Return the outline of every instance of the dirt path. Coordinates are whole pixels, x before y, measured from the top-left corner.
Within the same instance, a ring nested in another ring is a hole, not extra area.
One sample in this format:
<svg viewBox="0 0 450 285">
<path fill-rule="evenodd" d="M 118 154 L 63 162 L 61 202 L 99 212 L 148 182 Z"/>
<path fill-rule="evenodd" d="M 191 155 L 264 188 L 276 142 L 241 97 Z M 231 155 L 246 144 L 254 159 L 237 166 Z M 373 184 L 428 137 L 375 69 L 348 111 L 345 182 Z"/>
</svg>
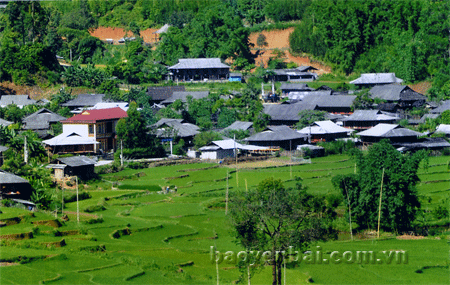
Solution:
<svg viewBox="0 0 450 285">
<path fill-rule="evenodd" d="M 114 44 L 118 44 L 118 40 L 122 38 L 127 34 L 130 38 L 134 34 L 130 32 L 126 33 L 125 29 L 121 28 L 103 27 L 99 27 L 94 30 L 90 31 L 91 36 L 97 37 L 98 38 L 103 41 L 107 39 L 112 39 L 114 40 Z M 149 43 L 154 43 L 155 41 L 155 34 L 152 33 L 158 30 L 156 29 L 147 29 L 140 32 L 141 37 L 143 37 L 144 42 Z"/>
</svg>

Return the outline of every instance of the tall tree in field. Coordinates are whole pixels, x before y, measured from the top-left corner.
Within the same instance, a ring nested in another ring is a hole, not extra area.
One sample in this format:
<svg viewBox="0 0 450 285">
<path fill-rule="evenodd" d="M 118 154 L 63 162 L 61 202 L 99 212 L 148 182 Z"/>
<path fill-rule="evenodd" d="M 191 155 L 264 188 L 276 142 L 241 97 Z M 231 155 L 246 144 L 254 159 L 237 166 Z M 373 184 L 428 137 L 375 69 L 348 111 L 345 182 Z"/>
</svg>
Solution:
<svg viewBox="0 0 450 285">
<path fill-rule="evenodd" d="M 421 161 L 426 157 L 426 153 L 421 151 L 411 154 L 404 155 L 397 151 L 388 141 L 384 140 L 371 146 L 367 154 L 364 155 L 361 151 L 356 151 L 356 162 L 358 170 L 356 174 L 348 175 L 341 175 L 334 177 L 332 181 L 336 188 L 340 189 L 346 198 L 348 193 L 348 199 L 346 203 L 350 202 L 350 206 L 352 214 L 352 220 L 358 224 L 359 228 L 366 229 L 376 229 L 378 225 L 378 219 L 380 200 L 380 191 L 382 191 L 381 196 L 381 228 L 386 230 L 399 231 L 408 230 L 420 206 L 417 193 L 415 186 L 420 181 L 417 172 Z M 383 179 L 383 184 L 381 189 L 381 182 Z"/>
<path fill-rule="evenodd" d="M 338 199 L 325 199 L 321 197 L 315 197 L 306 193 L 299 182 L 296 189 L 286 189 L 280 180 L 269 178 L 260 183 L 255 191 L 248 191 L 234 198 L 230 204 L 230 217 L 235 230 L 235 234 L 239 244 L 245 247 L 247 251 L 255 249 L 262 250 L 267 250 L 271 252 L 272 265 L 273 285 L 282 284 L 282 264 L 286 256 L 276 253 L 283 251 L 287 252 L 290 246 L 300 250 L 305 250 L 311 242 L 328 238 L 330 233 L 327 222 L 335 215 L 334 209 L 339 203 Z"/>
</svg>

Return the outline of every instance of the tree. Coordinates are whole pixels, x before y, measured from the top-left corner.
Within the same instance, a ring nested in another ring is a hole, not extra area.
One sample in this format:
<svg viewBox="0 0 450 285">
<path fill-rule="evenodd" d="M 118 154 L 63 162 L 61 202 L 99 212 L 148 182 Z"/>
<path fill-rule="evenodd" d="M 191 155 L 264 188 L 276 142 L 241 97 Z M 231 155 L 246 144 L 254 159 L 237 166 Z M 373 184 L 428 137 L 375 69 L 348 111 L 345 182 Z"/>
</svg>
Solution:
<svg viewBox="0 0 450 285">
<path fill-rule="evenodd" d="M 323 121 L 325 118 L 326 113 L 325 111 L 313 110 L 303 110 L 299 112 L 299 123 L 298 121 L 297 126 L 300 130 L 301 129 L 308 126 L 317 121 Z"/>
<path fill-rule="evenodd" d="M 257 38 L 257 46 L 261 48 L 262 47 L 267 46 L 268 44 L 266 40 L 266 36 L 264 34 L 260 33 Z"/>
<path fill-rule="evenodd" d="M 230 216 L 237 242 L 248 251 L 256 249 L 261 250 L 267 250 L 271 252 L 273 284 L 282 284 L 282 272 L 281 267 L 286 256 L 283 252 L 287 252 L 290 246 L 303 251 L 314 241 L 323 240 L 330 237 L 330 221 L 335 215 L 334 209 L 339 201 L 335 199 L 326 199 L 307 194 L 305 190 L 299 182 L 295 189 L 290 188 L 286 189 L 280 179 L 268 178 L 259 183 L 256 190 L 245 192 L 233 198 L 230 204 Z"/>
<path fill-rule="evenodd" d="M 128 117 L 120 119 L 116 127 L 116 132 L 119 140 L 123 140 L 123 147 L 126 148 L 123 155 L 135 157 L 149 157 L 162 156 L 164 152 L 161 146 L 154 137 L 151 137 L 148 133 L 146 122 L 137 109 L 137 105 L 135 102 L 131 102 L 127 113 Z"/>
<path fill-rule="evenodd" d="M 373 229 L 377 228 L 378 220 L 378 214 L 381 186 L 381 181 L 383 180 L 381 211 L 381 227 L 384 229 L 398 232 L 399 231 L 408 230 L 415 218 L 417 210 L 420 208 L 420 204 L 415 186 L 420 181 L 417 172 L 421 161 L 426 157 L 426 153 L 422 151 L 411 154 L 404 155 L 397 151 L 386 139 L 371 146 L 365 156 L 360 150 L 355 150 L 355 155 L 357 167 L 357 174 L 336 176 L 332 180 L 333 184 L 336 188 L 341 190 L 345 197 L 348 193 L 350 205 L 352 213 L 352 220 L 357 222 L 360 229 Z"/>
<path fill-rule="evenodd" d="M 202 132 L 195 135 L 193 141 L 195 148 L 198 149 L 216 140 L 220 140 L 222 139 L 222 135 L 219 133 L 212 131 L 205 131 L 207 132 Z"/>
</svg>

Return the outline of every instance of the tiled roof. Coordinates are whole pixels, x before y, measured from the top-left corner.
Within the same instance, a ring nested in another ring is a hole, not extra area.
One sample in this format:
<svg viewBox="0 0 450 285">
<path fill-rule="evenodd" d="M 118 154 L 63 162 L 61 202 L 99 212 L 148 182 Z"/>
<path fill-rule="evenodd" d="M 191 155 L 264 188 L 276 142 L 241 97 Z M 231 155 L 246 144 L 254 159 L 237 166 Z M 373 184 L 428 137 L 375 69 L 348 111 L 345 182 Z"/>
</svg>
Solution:
<svg viewBox="0 0 450 285">
<path fill-rule="evenodd" d="M 161 101 L 166 99 L 172 96 L 173 92 L 178 91 L 185 91 L 185 86 L 183 85 L 179 85 L 181 86 L 166 86 L 148 87 L 147 91 L 147 95 L 149 95 L 152 99 L 153 100 L 157 101 Z"/>
<path fill-rule="evenodd" d="M 227 65 L 222 63 L 220 59 L 221 58 L 190 58 L 186 59 L 179 59 L 179 62 L 175 65 L 168 68 L 169 70 L 184 69 L 199 69 L 220 68 L 231 68 Z"/>
<path fill-rule="evenodd" d="M 356 110 L 353 114 L 348 117 L 343 119 L 343 121 L 384 121 L 395 120 L 399 119 L 395 114 L 389 115 L 382 112 L 378 110 Z"/>
<path fill-rule="evenodd" d="M 209 91 L 176 91 L 174 92 L 173 92 L 172 96 L 165 100 L 160 103 L 163 104 L 170 104 L 174 102 L 179 99 L 184 102 L 187 102 L 187 97 L 192 95 L 193 99 L 200 99 L 208 97 L 209 93 Z"/>
<path fill-rule="evenodd" d="M 90 110 L 86 110 L 83 112 L 61 122 L 66 124 L 71 123 L 94 123 L 99 121 L 124 118 L 127 117 L 127 113 L 119 107 L 114 108 L 104 109 Z"/>
<path fill-rule="evenodd" d="M 356 134 L 360 136 L 377 137 L 389 138 L 398 137 L 417 137 L 422 135 L 423 134 L 406 128 L 401 127 L 400 125 L 394 124 L 383 124 L 381 123 L 367 130 L 366 130 Z"/>
<path fill-rule="evenodd" d="M 24 124 L 24 129 L 38 130 L 41 129 L 48 129 L 50 125 L 50 123 L 54 123 L 59 122 L 66 119 L 66 118 L 55 113 L 47 109 L 43 108 L 36 112 L 24 118 L 22 121 Z"/>
<path fill-rule="evenodd" d="M 254 141 L 254 142 L 259 141 L 286 141 L 300 139 L 304 139 L 308 136 L 307 135 L 298 133 L 298 132 L 286 126 L 270 126 L 272 127 L 268 127 L 265 131 L 258 133 L 255 134 L 244 140 L 251 142 Z"/>
<path fill-rule="evenodd" d="M 103 102 L 104 102 L 104 98 L 105 94 L 79 94 L 76 98 L 65 103 L 61 104 L 61 106 L 74 107 L 91 107 L 98 103 Z"/>
<path fill-rule="evenodd" d="M 71 157 L 67 157 L 61 158 L 56 159 L 58 160 L 64 164 L 65 164 L 71 167 L 85 166 L 90 165 L 95 165 L 96 162 L 93 160 L 85 156 L 75 156 Z"/>
<path fill-rule="evenodd" d="M 0 126 L 4 126 L 5 127 L 9 125 L 13 124 L 13 122 L 7 121 L 3 119 L 0 118 Z"/>
<path fill-rule="evenodd" d="M 349 133 L 353 132 L 353 130 L 341 127 L 331 121 L 327 120 L 329 121 L 320 121 L 314 122 L 314 126 L 308 127 L 306 127 L 300 130 L 298 130 L 299 133 L 308 134 L 323 134 L 344 133 Z"/>
<path fill-rule="evenodd" d="M 247 130 L 253 126 L 253 123 L 251 122 L 236 121 L 229 126 L 223 129 L 226 130 Z"/>
</svg>

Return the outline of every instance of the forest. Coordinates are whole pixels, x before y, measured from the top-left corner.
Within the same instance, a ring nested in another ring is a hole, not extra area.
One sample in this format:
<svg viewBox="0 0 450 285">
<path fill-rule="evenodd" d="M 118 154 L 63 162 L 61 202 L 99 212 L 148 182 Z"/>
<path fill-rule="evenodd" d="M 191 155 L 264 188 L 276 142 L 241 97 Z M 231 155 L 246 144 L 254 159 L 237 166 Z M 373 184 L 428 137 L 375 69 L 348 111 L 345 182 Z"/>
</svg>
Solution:
<svg viewBox="0 0 450 285">
<path fill-rule="evenodd" d="M 200 0 L 171 1 L 159 0 L 119 0 L 113 1 L 69 0 L 63 1 L 44 1 L 10 2 L 5 9 L 0 9 L 0 80 L 13 82 L 18 85 L 52 85 L 65 83 L 69 86 L 83 86 L 97 88 L 105 78 L 116 77 L 118 81 L 129 84 L 152 84 L 161 82 L 167 72 L 163 66 L 175 64 L 179 58 L 192 57 L 219 57 L 232 63 L 232 69 L 248 72 L 256 67 L 251 45 L 248 39 L 250 32 L 292 25 L 296 27 L 290 38 L 291 53 L 305 55 L 331 66 L 334 73 L 346 75 L 365 72 L 393 72 L 408 82 L 431 81 L 433 85 L 429 92 L 430 99 L 437 100 L 447 98 L 450 91 L 449 36 L 450 2 L 431 0 L 384 1 L 300 0 L 216 0 L 212 1 Z M 172 26 L 161 38 L 160 44 L 153 48 L 138 36 L 136 41 L 127 43 L 123 46 L 111 46 L 90 35 L 89 30 L 100 26 L 121 27 L 137 36 L 143 29 L 160 27 L 167 23 Z M 57 55 L 73 63 L 74 70 L 63 70 L 58 64 Z M 78 64 L 92 64 L 90 70 L 85 70 Z M 106 65 L 102 70 L 94 67 L 98 64 Z"/>
</svg>

